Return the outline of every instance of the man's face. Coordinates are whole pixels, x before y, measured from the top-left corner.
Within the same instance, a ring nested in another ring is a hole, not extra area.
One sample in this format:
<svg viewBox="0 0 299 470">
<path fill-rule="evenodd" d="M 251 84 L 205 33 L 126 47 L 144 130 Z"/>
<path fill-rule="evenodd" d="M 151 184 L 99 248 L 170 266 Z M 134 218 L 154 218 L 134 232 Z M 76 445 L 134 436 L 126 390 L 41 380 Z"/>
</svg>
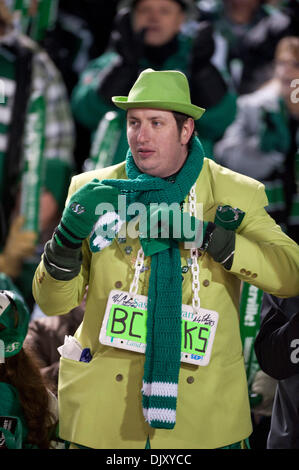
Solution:
<svg viewBox="0 0 299 470">
<path fill-rule="evenodd" d="M 184 124 L 180 135 L 172 112 L 156 109 L 135 109 L 128 110 L 127 117 L 127 133 L 128 141 L 136 166 L 144 173 L 163 178 L 171 175 L 180 170 L 186 160 L 188 152 L 187 148 L 187 144 L 192 134 L 194 127 L 194 121 L 190 117 Z"/>
<path fill-rule="evenodd" d="M 182 9 L 178 3 L 172 0 L 140 0 L 135 8 L 133 18 L 133 27 L 136 32 L 146 28 L 145 41 L 146 44 L 152 46 L 160 46 L 165 44 L 171 40 L 179 31 L 181 25 L 184 20 L 184 14 Z"/>
<path fill-rule="evenodd" d="M 280 84 L 281 93 L 284 98 L 289 99 L 293 88 L 291 88 L 291 82 L 295 79 L 299 78 L 299 61 L 293 55 L 289 50 L 285 50 L 280 53 L 276 59 L 275 64 L 275 77 L 279 80 Z"/>
</svg>

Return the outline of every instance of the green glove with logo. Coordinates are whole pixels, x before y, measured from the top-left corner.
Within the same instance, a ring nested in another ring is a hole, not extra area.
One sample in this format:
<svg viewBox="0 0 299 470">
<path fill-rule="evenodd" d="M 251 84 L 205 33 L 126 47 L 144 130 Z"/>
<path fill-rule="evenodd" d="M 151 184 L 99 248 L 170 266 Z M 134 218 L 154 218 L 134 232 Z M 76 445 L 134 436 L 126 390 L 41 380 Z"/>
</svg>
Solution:
<svg viewBox="0 0 299 470">
<path fill-rule="evenodd" d="M 239 226 L 242 222 L 245 215 L 245 212 L 237 208 L 233 208 L 227 204 L 223 206 L 219 205 L 216 212 L 214 222 L 218 226 L 225 228 L 223 229 L 235 231 Z"/>
<path fill-rule="evenodd" d="M 202 221 L 198 219 L 186 212 L 182 212 L 178 209 L 173 211 L 166 205 L 161 204 L 156 207 L 150 207 L 147 211 L 146 218 L 141 219 L 140 228 L 140 241 L 144 252 L 146 256 L 150 256 L 155 253 L 169 248 L 173 239 L 177 242 L 192 242 L 195 248 L 200 248 L 207 251 L 211 255 L 215 261 L 220 263 L 227 269 L 231 268 L 233 259 L 235 244 L 235 231 L 239 226 L 244 218 L 245 214 L 242 210 L 226 205 L 217 207 L 214 223 Z"/>
<path fill-rule="evenodd" d="M 54 237 L 58 245 L 70 248 L 79 248 L 83 240 L 89 236 L 96 222 L 101 214 L 97 209 L 98 204 L 107 203 L 107 211 L 111 209 L 111 204 L 116 211 L 118 204 L 118 198 L 119 192 L 117 188 L 102 184 L 98 179 L 93 179 L 92 181 L 84 185 L 72 195 L 67 206 L 63 212 L 61 221 L 54 234 Z"/>
<path fill-rule="evenodd" d="M 223 265 L 226 269 L 230 269 L 233 263 L 235 248 L 235 232 L 242 222 L 245 215 L 245 212 L 237 208 L 233 208 L 228 205 L 219 205 L 217 208 L 213 225 L 214 227 L 211 232 L 208 240 L 205 240 L 207 246 L 206 250 L 212 257 L 216 261 Z"/>
</svg>

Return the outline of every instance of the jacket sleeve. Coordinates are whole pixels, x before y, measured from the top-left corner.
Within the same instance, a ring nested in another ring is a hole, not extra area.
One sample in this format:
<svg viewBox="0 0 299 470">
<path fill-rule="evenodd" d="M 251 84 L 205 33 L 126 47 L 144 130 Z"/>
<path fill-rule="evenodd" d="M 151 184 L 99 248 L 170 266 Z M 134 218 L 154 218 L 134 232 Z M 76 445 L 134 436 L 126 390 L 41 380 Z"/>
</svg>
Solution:
<svg viewBox="0 0 299 470">
<path fill-rule="evenodd" d="M 299 247 L 293 240 L 289 238 L 266 212 L 265 207 L 268 203 L 263 184 L 259 183 L 255 187 L 253 197 L 248 193 L 249 202 L 245 211 L 245 216 L 239 230 L 236 234 L 236 238 L 234 260 L 230 272 L 234 273 L 237 277 L 244 281 L 254 285 L 265 292 L 282 297 L 291 297 L 299 294 L 299 280 L 298 276 L 299 256 Z"/>
<path fill-rule="evenodd" d="M 263 371 L 269 375 L 279 380 L 287 378 L 295 374 L 299 373 L 299 297 L 298 300 L 298 312 L 289 319 L 284 312 L 279 306 L 276 298 L 266 294 L 264 297 L 262 307 L 262 321 L 260 329 L 255 342 L 255 350 L 258 361 Z M 286 309 L 289 301 L 285 301 L 285 307 Z"/>
</svg>

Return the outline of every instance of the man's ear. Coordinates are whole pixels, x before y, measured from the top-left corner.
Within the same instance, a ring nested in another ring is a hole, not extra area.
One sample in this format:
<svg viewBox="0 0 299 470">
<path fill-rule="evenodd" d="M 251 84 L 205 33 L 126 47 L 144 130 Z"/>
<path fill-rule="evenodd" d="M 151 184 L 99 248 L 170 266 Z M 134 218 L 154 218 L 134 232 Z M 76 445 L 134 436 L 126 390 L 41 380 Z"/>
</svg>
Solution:
<svg viewBox="0 0 299 470">
<path fill-rule="evenodd" d="M 194 130 L 195 125 L 194 120 L 190 117 L 184 122 L 181 133 L 181 143 L 182 145 L 186 145 L 189 141 L 192 134 Z"/>
</svg>

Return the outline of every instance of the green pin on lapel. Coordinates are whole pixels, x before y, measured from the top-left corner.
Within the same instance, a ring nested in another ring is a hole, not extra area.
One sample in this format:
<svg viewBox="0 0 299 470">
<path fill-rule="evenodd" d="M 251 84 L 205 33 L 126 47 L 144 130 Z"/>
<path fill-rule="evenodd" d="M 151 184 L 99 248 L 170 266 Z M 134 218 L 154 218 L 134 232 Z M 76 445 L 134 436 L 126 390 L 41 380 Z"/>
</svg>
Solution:
<svg viewBox="0 0 299 470">
<path fill-rule="evenodd" d="M 219 205 L 217 209 L 214 221 L 215 224 L 222 227 L 227 230 L 235 230 L 239 227 L 242 222 L 245 215 L 245 212 L 237 208 L 233 208 L 227 204 L 223 206 Z"/>
</svg>

